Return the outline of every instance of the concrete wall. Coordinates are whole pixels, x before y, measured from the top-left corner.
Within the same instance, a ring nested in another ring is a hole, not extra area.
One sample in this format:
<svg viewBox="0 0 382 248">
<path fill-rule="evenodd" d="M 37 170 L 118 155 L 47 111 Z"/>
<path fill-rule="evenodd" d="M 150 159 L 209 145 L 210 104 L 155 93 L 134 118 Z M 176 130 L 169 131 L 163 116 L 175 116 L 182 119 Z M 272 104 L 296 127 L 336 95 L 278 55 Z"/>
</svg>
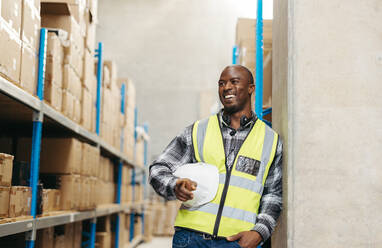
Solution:
<svg viewBox="0 0 382 248">
<path fill-rule="evenodd" d="M 131 77 L 136 85 L 139 122 L 149 121 L 151 139 L 151 154 L 155 155 L 161 152 L 173 137 L 185 127 L 200 117 L 200 96 L 206 92 L 215 91 L 217 101 L 217 81 L 222 69 L 232 61 L 231 55 L 234 42 L 236 21 L 238 17 L 244 17 L 255 18 L 256 8 L 256 2 L 251 0 L 241 0 L 239 5 L 237 0 L 112 0 L 99 0 L 99 25 L 97 29 L 97 40 L 104 42 L 105 52 L 105 58 L 114 59 L 118 63 L 120 77 Z M 265 6 L 267 19 L 272 17 L 272 1 L 266 1 Z M 206 106 L 207 111 L 212 106 Z"/>
<path fill-rule="evenodd" d="M 347 247 L 382 247 L 382 166 L 382 96 L 382 4 L 381 0 L 349 1 L 334 0 L 328 1 L 276 0 L 274 6 L 275 13 L 274 36 L 274 64 L 273 113 L 274 127 L 281 133 L 286 145 L 286 155 L 284 159 L 285 209 L 279 226 L 273 239 L 275 247 Z M 283 31 L 287 27 L 288 34 Z"/>
</svg>

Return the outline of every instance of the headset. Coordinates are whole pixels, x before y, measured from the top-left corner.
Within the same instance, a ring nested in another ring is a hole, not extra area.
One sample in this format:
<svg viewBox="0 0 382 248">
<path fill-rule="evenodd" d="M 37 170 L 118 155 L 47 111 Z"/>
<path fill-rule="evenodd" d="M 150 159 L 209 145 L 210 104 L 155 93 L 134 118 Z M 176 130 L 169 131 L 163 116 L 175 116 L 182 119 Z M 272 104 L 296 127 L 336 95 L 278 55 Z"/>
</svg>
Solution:
<svg viewBox="0 0 382 248">
<path fill-rule="evenodd" d="M 240 119 L 240 126 L 243 127 L 249 123 L 251 119 L 252 118 L 248 118 L 246 115 L 242 115 Z M 222 118 L 225 123 L 226 123 L 229 127 L 231 123 L 231 119 L 229 115 L 222 115 Z"/>
</svg>

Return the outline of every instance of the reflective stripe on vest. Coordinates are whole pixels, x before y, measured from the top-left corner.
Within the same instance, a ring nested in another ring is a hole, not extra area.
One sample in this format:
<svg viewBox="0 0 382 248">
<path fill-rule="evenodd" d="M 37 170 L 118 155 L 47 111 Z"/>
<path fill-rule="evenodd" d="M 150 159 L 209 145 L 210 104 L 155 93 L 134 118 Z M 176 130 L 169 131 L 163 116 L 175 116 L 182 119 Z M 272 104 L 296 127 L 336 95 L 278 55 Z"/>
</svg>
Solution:
<svg viewBox="0 0 382 248">
<path fill-rule="evenodd" d="M 226 160 L 222 136 L 217 114 L 206 119 L 195 122 L 193 129 L 192 136 L 195 157 L 198 162 L 203 162 L 214 165 L 219 169 L 219 188 L 216 196 L 211 202 L 199 207 L 193 208 L 187 208 L 182 206 L 178 213 L 174 226 L 184 227 L 222 237 L 233 235 L 239 232 L 252 229 L 256 221 L 260 200 L 267 175 L 275 154 L 278 137 L 276 133 L 263 122 L 261 120 L 257 120 L 242 145 L 236 157 L 228 178 L 225 164 Z M 257 175 L 249 174 L 236 169 L 239 157 L 243 157 L 249 161 L 260 161 Z M 218 215 L 219 207 L 224 194 L 226 196 L 223 208 L 219 217 Z M 224 192 L 224 186 L 226 182 L 226 177 L 229 182 L 228 190 Z M 218 229 L 214 231 L 215 224 L 218 225 Z"/>
</svg>

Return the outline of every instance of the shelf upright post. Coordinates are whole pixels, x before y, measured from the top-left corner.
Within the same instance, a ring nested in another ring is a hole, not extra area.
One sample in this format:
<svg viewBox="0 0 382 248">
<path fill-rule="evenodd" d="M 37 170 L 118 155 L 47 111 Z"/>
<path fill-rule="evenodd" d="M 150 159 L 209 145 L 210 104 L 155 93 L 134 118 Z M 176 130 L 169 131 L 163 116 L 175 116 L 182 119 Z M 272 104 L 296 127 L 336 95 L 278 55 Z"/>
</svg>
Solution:
<svg viewBox="0 0 382 248">
<path fill-rule="evenodd" d="M 132 212 L 131 210 L 130 221 L 130 232 L 129 239 L 130 243 L 132 241 L 134 237 L 134 229 L 135 209 Z M 133 168 L 132 173 L 132 183 L 131 181 L 132 189 L 132 201 L 134 205 L 135 194 L 135 190 L 134 189 L 135 185 L 135 181 L 136 175 L 135 168 Z"/>
<path fill-rule="evenodd" d="M 98 45 L 98 49 L 95 50 L 96 54 L 94 56 L 98 58 L 97 67 L 97 91 L 96 110 L 96 132 L 98 136 L 100 133 L 100 116 L 101 104 L 102 76 L 103 62 L 102 60 L 103 46 L 102 42 L 99 42 Z"/>
<path fill-rule="evenodd" d="M 144 200 L 145 198 L 147 189 L 146 182 L 146 175 L 148 163 L 148 143 L 146 139 L 144 141 L 144 164 L 143 177 L 142 181 L 144 192 Z M 143 208 L 142 215 L 142 235 L 144 235 L 144 217 L 145 213 Z M 148 130 L 149 128 L 148 123 L 144 123 L 143 127 L 146 134 L 148 135 Z"/>
<path fill-rule="evenodd" d="M 95 246 L 96 234 L 95 236 L 96 232 L 96 228 L 97 218 L 95 217 L 91 219 L 90 224 L 90 242 L 89 246 L 90 248 L 94 248 Z"/>
<path fill-rule="evenodd" d="M 121 197 L 122 177 L 122 169 L 123 163 L 121 159 L 119 159 L 118 167 L 117 190 L 117 194 L 116 203 L 119 204 L 121 203 Z M 119 248 L 119 242 L 120 222 L 120 216 L 121 215 L 117 214 L 116 219 L 115 244 L 115 248 Z M 125 113 L 125 84 L 122 84 L 121 91 L 121 108 L 120 110 L 124 117 Z M 124 146 L 123 141 L 123 127 L 122 129 L 120 143 L 120 149 L 122 153 L 123 151 Z"/>
<path fill-rule="evenodd" d="M 256 84 L 255 107 L 255 111 L 259 119 L 263 120 L 263 111 L 262 107 L 263 103 L 263 25 L 262 4 L 262 0 L 257 0 L 257 12 L 256 35 Z"/>
<path fill-rule="evenodd" d="M 232 63 L 233 65 L 237 64 L 237 59 L 239 54 L 239 50 L 236 44 L 233 48 L 232 57 Z"/>
<path fill-rule="evenodd" d="M 43 113 L 39 111 L 34 111 L 33 116 L 33 126 L 32 141 L 31 162 L 30 185 L 32 191 L 31 214 L 34 220 L 36 218 L 37 208 L 37 193 L 38 189 L 37 186 L 39 178 L 39 171 L 40 153 L 42 133 L 43 117 Z M 38 67 L 37 90 L 37 97 L 41 100 L 43 100 L 43 96 L 45 67 L 46 57 L 47 35 L 47 29 L 43 28 L 40 31 L 40 37 L 39 54 Z M 35 224 L 33 226 L 33 230 L 27 233 L 26 237 L 26 248 L 33 248 L 35 244 L 36 232 Z"/>
</svg>

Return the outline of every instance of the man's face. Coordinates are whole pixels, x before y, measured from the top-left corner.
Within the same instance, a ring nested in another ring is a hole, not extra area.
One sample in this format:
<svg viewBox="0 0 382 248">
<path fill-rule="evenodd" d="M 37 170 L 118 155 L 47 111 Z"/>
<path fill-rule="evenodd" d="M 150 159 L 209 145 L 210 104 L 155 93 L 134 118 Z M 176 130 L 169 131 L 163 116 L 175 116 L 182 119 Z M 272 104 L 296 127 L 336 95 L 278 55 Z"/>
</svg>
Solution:
<svg viewBox="0 0 382 248">
<path fill-rule="evenodd" d="M 242 68 L 233 66 L 229 66 L 224 69 L 222 73 L 218 82 L 219 88 L 219 97 L 224 107 L 224 109 L 228 114 L 232 114 L 240 111 L 244 109 L 251 102 L 250 97 L 254 90 L 254 85 L 249 83 L 249 76 L 247 72 Z"/>
</svg>

